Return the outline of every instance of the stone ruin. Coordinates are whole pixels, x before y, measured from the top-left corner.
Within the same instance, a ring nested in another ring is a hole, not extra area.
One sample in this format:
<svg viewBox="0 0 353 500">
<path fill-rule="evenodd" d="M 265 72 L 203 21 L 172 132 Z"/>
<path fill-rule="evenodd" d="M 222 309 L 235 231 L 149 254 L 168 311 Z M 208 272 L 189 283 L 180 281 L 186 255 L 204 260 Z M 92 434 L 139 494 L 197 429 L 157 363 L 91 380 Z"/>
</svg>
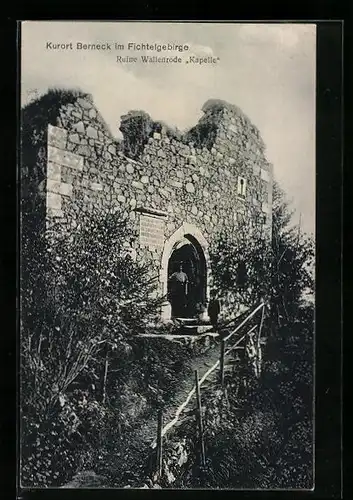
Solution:
<svg viewBox="0 0 353 500">
<path fill-rule="evenodd" d="M 208 249 L 219 227 L 224 227 L 237 238 L 237 225 L 245 223 L 251 227 L 259 223 L 270 236 L 272 223 L 272 194 L 273 170 L 265 155 L 265 147 L 258 130 L 238 107 L 220 100 L 210 99 L 203 107 L 203 116 L 196 125 L 183 134 L 162 122 L 154 121 L 145 111 L 131 111 L 121 118 L 122 142 L 115 139 L 94 104 L 92 96 L 80 93 L 61 99 L 59 93 L 55 106 L 47 95 L 27 106 L 23 113 L 22 160 L 22 209 L 25 214 L 35 213 L 38 221 L 49 225 L 54 219 L 74 231 L 75 215 L 80 208 L 79 200 L 84 200 L 85 210 L 116 208 L 127 216 L 136 227 L 136 239 L 127 243 L 135 259 L 152 259 L 154 266 L 153 272 L 158 275 L 160 293 L 166 295 L 170 263 L 176 253 L 192 261 L 199 278 L 199 298 L 206 307 L 213 278 Z M 167 301 L 161 312 L 162 319 L 168 320 L 171 316 L 171 306 Z"/>
</svg>

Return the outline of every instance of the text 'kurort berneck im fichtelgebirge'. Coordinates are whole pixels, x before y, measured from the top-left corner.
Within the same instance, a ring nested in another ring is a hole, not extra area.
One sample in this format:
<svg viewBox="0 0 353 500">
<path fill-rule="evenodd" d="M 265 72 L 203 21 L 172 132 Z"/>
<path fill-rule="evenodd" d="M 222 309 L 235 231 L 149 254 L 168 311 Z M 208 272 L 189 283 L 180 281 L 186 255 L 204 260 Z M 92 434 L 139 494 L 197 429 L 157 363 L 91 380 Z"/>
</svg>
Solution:
<svg viewBox="0 0 353 500">
<path fill-rule="evenodd" d="M 190 49 L 189 44 L 166 43 L 168 44 L 152 43 L 140 43 L 130 42 L 126 44 L 115 42 L 85 43 L 79 41 L 75 42 L 68 42 L 64 43 L 47 41 L 46 44 L 46 49 L 54 52 L 59 51 L 93 51 L 110 52 L 117 51 L 144 52 L 171 53 L 168 55 L 142 54 L 137 56 L 125 55 L 120 55 L 116 56 L 116 62 L 121 64 L 146 63 L 174 63 L 207 64 L 214 64 L 219 61 L 219 57 L 215 57 L 210 55 L 202 56 L 190 55 L 186 54 Z M 188 57 L 182 57 L 178 54 L 170 54 L 173 52 L 182 53 Z"/>
</svg>

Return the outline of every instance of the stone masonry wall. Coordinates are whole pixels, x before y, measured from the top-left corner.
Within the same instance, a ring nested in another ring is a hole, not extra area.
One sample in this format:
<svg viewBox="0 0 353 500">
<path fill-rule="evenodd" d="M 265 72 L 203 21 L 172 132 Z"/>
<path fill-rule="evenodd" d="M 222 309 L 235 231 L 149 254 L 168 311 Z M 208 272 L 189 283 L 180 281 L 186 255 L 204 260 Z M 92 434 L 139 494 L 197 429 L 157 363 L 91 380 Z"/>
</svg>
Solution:
<svg viewBox="0 0 353 500">
<path fill-rule="evenodd" d="M 158 276 L 165 242 L 184 222 L 197 228 L 209 244 L 220 227 L 226 227 L 236 236 L 237 224 L 246 222 L 250 228 L 260 224 L 267 232 L 271 231 L 272 189 L 272 167 L 265 158 L 263 142 L 257 130 L 239 109 L 221 101 L 208 101 L 203 108 L 204 115 L 197 125 L 181 138 L 166 133 L 165 128 L 156 133 L 151 126 L 149 135 L 137 138 L 139 154 L 133 159 L 124 155 L 124 145 L 115 140 L 89 96 L 85 96 L 61 107 L 55 124 L 47 124 L 47 161 L 46 208 L 47 220 L 57 219 L 75 230 L 75 215 L 82 205 L 81 199 L 88 211 L 98 208 L 105 210 L 113 208 L 122 209 L 135 225 L 140 237 L 128 243 L 135 258 L 152 257 L 155 263 L 155 272 Z M 134 139 L 128 131 L 127 116 L 124 123 L 124 142 L 133 143 Z"/>
</svg>

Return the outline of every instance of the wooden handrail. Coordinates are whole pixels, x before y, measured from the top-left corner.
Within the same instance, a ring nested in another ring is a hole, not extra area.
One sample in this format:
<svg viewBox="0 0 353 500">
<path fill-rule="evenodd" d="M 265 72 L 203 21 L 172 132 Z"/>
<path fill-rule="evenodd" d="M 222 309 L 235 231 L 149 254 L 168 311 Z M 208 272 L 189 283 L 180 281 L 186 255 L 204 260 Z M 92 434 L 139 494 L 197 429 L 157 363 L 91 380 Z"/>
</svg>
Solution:
<svg viewBox="0 0 353 500">
<path fill-rule="evenodd" d="M 232 336 L 244 326 L 259 310 L 265 306 L 265 303 L 263 302 L 258 306 L 234 329 L 234 331 L 227 335 L 224 339 L 225 341 L 229 340 Z"/>
<path fill-rule="evenodd" d="M 194 386 L 188 394 L 186 399 L 178 408 L 173 419 L 168 423 L 164 427 L 162 431 L 162 437 L 175 425 L 178 420 L 181 413 L 186 408 L 192 397 L 196 391 L 196 386 Z M 199 381 L 199 387 L 203 386 L 202 385 L 209 376 L 220 364 L 220 359 L 215 364 L 209 368 Z M 253 327 L 239 339 L 236 342 L 232 347 L 225 352 L 225 355 L 228 355 L 232 350 L 238 346 L 241 341 L 257 327 L 256 325 Z M 151 443 L 151 447 L 154 448 L 156 447 L 156 439 Z"/>
<path fill-rule="evenodd" d="M 234 345 L 225 352 L 225 355 L 227 355 L 234 349 L 235 349 L 244 338 L 251 333 L 256 329 L 257 325 L 254 325 L 252 328 L 239 339 L 238 340 Z"/>
<path fill-rule="evenodd" d="M 249 309 L 248 307 L 246 310 L 241 313 L 237 316 L 223 323 L 219 326 L 219 330 L 222 330 L 226 328 L 229 328 L 241 318 L 245 316 L 248 313 Z"/>
<path fill-rule="evenodd" d="M 187 396 L 186 400 L 178 407 L 174 417 L 170 422 L 166 424 L 162 430 L 161 435 L 163 436 L 175 425 L 179 418 L 179 417 L 190 401 L 192 397 L 196 391 L 196 385 L 190 391 Z M 252 311 L 243 321 L 240 325 L 237 326 L 233 332 L 223 339 L 224 342 L 228 340 L 241 328 L 245 325 L 247 321 L 253 317 L 259 310 L 265 306 L 265 303 L 263 302 Z M 239 339 L 235 343 L 231 348 L 224 352 L 227 356 L 231 351 L 237 347 L 242 340 L 248 335 L 253 332 L 258 325 L 255 325 Z M 199 381 L 199 388 L 203 384 L 208 377 L 220 364 L 220 360 L 218 360 L 202 377 Z M 154 440 L 151 444 L 151 448 L 154 449 L 157 444 L 157 440 Z"/>
</svg>

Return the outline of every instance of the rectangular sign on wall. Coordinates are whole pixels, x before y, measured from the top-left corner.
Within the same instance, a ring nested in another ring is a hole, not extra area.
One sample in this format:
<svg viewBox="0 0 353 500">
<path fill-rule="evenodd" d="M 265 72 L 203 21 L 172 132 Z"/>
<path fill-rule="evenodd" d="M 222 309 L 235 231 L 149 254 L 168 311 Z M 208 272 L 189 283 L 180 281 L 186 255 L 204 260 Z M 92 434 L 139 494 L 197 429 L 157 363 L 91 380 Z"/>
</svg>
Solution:
<svg viewBox="0 0 353 500">
<path fill-rule="evenodd" d="M 164 244 L 164 231 L 165 221 L 161 217 L 145 214 L 140 214 L 140 244 L 143 246 L 148 246 L 158 248 L 162 248 Z"/>
</svg>

